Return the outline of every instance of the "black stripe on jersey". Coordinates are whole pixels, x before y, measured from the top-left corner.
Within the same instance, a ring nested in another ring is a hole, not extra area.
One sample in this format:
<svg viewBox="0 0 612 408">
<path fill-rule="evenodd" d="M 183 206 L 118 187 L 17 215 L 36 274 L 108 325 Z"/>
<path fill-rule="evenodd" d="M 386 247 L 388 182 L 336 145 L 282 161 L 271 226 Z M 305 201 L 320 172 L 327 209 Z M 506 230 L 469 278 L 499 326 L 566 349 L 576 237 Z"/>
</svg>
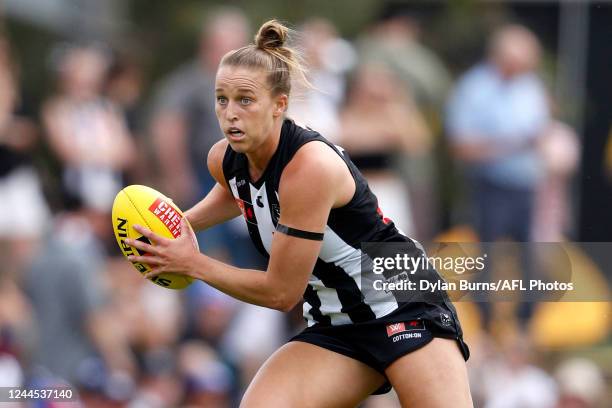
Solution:
<svg viewBox="0 0 612 408">
<path fill-rule="evenodd" d="M 375 313 L 372 310 L 363 300 L 363 295 L 354 279 L 347 274 L 342 268 L 331 263 L 327 263 L 318 258 L 313 273 L 317 278 L 321 280 L 326 287 L 335 289 L 342 307 L 340 312 L 347 313 L 353 322 L 363 322 L 376 319 Z"/>
<path fill-rule="evenodd" d="M 321 305 L 321 301 L 313 287 L 309 284 L 306 288 L 303 296 L 305 301 L 312 307 L 309 312 L 312 316 L 314 321 L 324 326 L 331 326 L 331 320 L 330 316 L 323 315 L 320 310 Z"/>
<path fill-rule="evenodd" d="M 259 252 L 265 256 L 270 257 L 262 242 L 257 225 L 257 221 L 252 204 L 252 200 L 249 182 L 245 182 L 240 184 L 237 188 L 240 199 L 244 202 L 245 219 L 250 220 L 247 223 L 248 231 L 252 241 Z"/>
</svg>

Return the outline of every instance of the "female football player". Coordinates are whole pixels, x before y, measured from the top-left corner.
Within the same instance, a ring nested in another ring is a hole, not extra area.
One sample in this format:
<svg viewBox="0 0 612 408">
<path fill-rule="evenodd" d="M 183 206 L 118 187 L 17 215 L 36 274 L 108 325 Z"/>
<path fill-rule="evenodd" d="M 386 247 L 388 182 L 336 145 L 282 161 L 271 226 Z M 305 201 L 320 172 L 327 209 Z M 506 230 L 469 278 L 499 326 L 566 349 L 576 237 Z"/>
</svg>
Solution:
<svg viewBox="0 0 612 408">
<path fill-rule="evenodd" d="M 239 300 L 288 312 L 303 298 L 303 311 L 308 327 L 275 352 L 261 368 L 246 391 L 242 401 L 243 407 L 347 407 L 357 405 L 369 395 L 395 389 L 403 407 L 472 407 L 465 362 L 468 352 L 454 308 L 445 295 L 440 302 L 400 302 L 392 292 L 372 290 L 362 275 L 363 242 L 401 243 L 410 256 L 423 256 L 422 247 L 399 231 L 389 219 L 383 217 L 376 199 L 362 176 L 343 151 L 316 132 L 299 126 L 285 116 L 293 79 L 306 80 L 298 54 L 285 44 L 289 29 L 274 20 L 263 24 L 251 45 L 229 52 L 220 62 L 215 82 L 216 114 L 225 138 L 213 147 L 208 156 L 208 168 L 218 183 L 205 198 L 184 214 L 194 230 L 202 230 L 243 214 L 254 245 L 270 260 L 266 271 L 239 269 L 210 258 L 196 250 L 188 233 L 173 241 L 161 237 L 144 228 L 134 227 L 153 242 L 153 246 L 132 239 L 129 244 L 149 254 L 130 259 L 152 265 L 148 278 L 164 273 L 177 273 L 197 278 Z M 438 274 L 433 270 L 423 269 L 420 274 Z M 190 226 L 185 220 L 181 226 L 186 232 Z"/>
</svg>

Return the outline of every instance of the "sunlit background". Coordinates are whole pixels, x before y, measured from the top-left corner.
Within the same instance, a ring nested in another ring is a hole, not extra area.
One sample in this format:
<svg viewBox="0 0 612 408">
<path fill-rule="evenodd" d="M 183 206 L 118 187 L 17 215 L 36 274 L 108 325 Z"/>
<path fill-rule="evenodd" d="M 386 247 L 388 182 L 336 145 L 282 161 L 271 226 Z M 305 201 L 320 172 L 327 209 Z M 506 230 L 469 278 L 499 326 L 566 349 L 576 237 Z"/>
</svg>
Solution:
<svg viewBox="0 0 612 408">
<path fill-rule="evenodd" d="M 608 407 L 612 398 L 612 337 L 609 296 L 612 229 L 612 3 L 607 1 L 441 1 L 339 0 L 285 1 L 5 0 L 0 3 L 0 386 L 45 386 L 69 383 L 78 390 L 85 407 L 234 407 L 261 363 L 303 325 L 300 307 L 288 314 L 243 304 L 199 282 L 182 291 L 165 290 L 143 280 L 122 257 L 113 239 L 109 211 L 116 192 L 128 183 L 155 186 L 185 210 L 202 198 L 214 183 L 204 164 L 208 148 L 222 137 L 214 113 L 213 82 L 217 64 L 225 52 L 249 43 L 261 22 L 278 17 L 297 31 L 294 44 L 302 50 L 314 88 L 294 88 L 288 116 L 309 126 L 346 149 L 367 178 L 385 214 L 406 232 L 422 241 L 474 242 L 510 239 L 527 242 L 564 242 L 574 281 L 588 282 L 590 289 L 575 302 L 522 303 L 461 301 L 456 303 L 472 353 L 468 366 L 476 407 Z M 202 251 L 238 266 L 265 268 L 265 262 L 254 252 L 241 219 L 199 234 Z M 392 394 L 368 398 L 363 407 L 397 407 L 397 398 Z M 579 245 L 575 242 L 602 242 L 608 244 Z M 548 260 L 553 277 L 555 260 Z"/>
</svg>

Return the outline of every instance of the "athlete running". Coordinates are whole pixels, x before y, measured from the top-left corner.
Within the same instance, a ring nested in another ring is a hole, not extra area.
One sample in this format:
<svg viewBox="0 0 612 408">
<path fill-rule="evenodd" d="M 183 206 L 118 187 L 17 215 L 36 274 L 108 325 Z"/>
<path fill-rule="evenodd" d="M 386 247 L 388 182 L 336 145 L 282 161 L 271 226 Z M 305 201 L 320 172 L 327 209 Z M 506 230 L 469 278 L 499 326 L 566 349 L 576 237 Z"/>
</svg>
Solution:
<svg viewBox="0 0 612 408">
<path fill-rule="evenodd" d="M 472 407 L 465 361 L 469 356 L 455 310 L 445 293 L 438 301 L 400 302 L 392 292 L 366 290 L 362 272 L 362 259 L 370 255 L 360 245 L 365 242 L 401 243 L 410 256 L 423 256 L 421 244 L 402 234 L 382 213 L 364 178 L 342 149 L 332 144 L 315 131 L 297 125 L 285 116 L 289 100 L 292 79 L 305 80 L 304 70 L 297 52 L 285 44 L 289 29 L 273 19 L 262 25 L 252 44 L 226 54 L 220 63 L 215 82 L 216 113 L 225 138 L 213 147 L 208 156 L 208 169 L 218 183 L 205 198 L 184 214 L 195 231 L 206 229 L 243 214 L 254 245 L 270 260 L 266 271 L 239 269 L 199 253 L 186 233 L 174 241 L 161 237 L 142 227 L 134 227 L 155 245 L 132 240 L 129 244 L 149 254 L 130 258 L 154 266 L 147 278 L 163 273 L 179 273 L 198 279 L 242 301 L 288 312 L 303 298 L 303 311 L 308 327 L 273 354 L 261 368 L 249 386 L 242 400 L 242 407 L 349 407 L 357 405 L 371 394 L 386 392 L 393 386 L 403 407 Z M 417 271 L 425 279 L 439 279 L 435 269 Z"/>
</svg>

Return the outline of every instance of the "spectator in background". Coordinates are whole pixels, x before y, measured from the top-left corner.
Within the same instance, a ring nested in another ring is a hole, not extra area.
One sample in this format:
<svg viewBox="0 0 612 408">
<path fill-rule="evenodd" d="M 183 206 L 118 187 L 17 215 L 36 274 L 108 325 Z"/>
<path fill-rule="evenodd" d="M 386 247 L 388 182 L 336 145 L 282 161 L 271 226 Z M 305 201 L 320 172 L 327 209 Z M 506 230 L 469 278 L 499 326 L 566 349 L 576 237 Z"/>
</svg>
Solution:
<svg viewBox="0 0 612 408">
<path fill-rule="evenodd" d="M 537 147 L 538 141 L 550 119 L 546 92 L 542 82 L 535 72 L 540 58 L 540 45 L 534 34 L 525 27 L 517 25 L 509 25 L 501 28 L 494 34 L 490 43 L 488 60 L 478 64 L 460 78 L 449 100 L 447 126 L 453 153 L 456 160 L 464 166 L 467 185 L 471 192 L 470 203 L 472 220 L 481 241 L 487 243 L 503 238 L 510 238 L 519 242 L 530 242 L 533 222 L 535 194 L 543 175 L 541 159 Z M 523 278 L 529 279 L 533 265 L 530 253 L 526 252 L 521 255 Z M 491 308 L 488 302 L 479 303 L 486 326 L 491 322 Z M 524 303 L 518 317 L 524 322 L 530 316 L 532 303 Z M 487 279 L 486 272 L 482 278 Z"/>
<path fill-rule="evenodd" d="M 580 159 L 580 145 L 578 135 L 569 125 L 553 119 L 545 129 L 538 146 L 544 169 L 544 180 L 539 184 L 536 194 L 533 229 L 533 240 L 537 242 L 557 242 L 564 241 L 571 226 L 571 197 L 569 193 L 571 178 L 576 172 Z"/>
<path fill-rule="evenodd" d="M 130 57 L 126 54 L 119 54 L 115 56 L 109 68 L 105 80 L 104 89 L 104 93 L 107 98 L 113 102 L 123 115 L 126 125 L 133 136 L 138 131 L 140 108 L 140 103 L 143 90 L 143 75 L 142 68 L 137 60 Z"/>
<path fill-rule="evenodd" d="M 419 108 L 428 117 L 442 107 L 451 84 L 450 74 L 439 57 L 421 42 L 421 27 L 417 13 L 401 10 L 397 10 L 392 6 L 383 12 L 382 18 L 359 40 L 357 45 L 360 56 L 364 63 L 381 63 L 393 70 L 402 83 L 412 94 Z"/>
<path fill-rule="evenodd" d="M 151 174 L 147 162 L 149 151 L 142 129 L 142 99 L 144 75 L 139 61 L 125 54 L 120 53 L 115 56 L 106 76 L 103 93 L 117 108 L 121 114 L 136 147 L 134 154 L 124 172 L 125 184 L 150 184 Z"/>
<path fill-rule="evenodd" d="M 501 347 L 493 352 L 485 360 L 475 361 L 480 364 L 471 366 L 471 388 L 477 406 L 488 408 L 555 408 L 558 397 L 558 391 L 555 382 L 551 376 L 533 363 L 534 358 L 533 347 L 524 336 L 518 336 L 513 339 L 507 337 Z"/>
<path fill-rule="evenodd" d="M 123 117 L 115 105 L 102 95 L 102 87 L 109 61 L 101 50 L 93 47 L 75 46 L 63 51 L 59 57 L 58 66 L 59 80 L 57 93 L 46 102 L 43 108 L 43 120 L 50 148 L 60 161 L 63 168 L 62 180 L 65 191 L 87 207 L 96 210 L 108 225 L 107 217 L 116 194 L 123 186 L 122 173 L 134 155 L 134 146 Z"/>
<path fill-rule="evenodd" d="M 227 408 L 237 405 L 236 401 L 232 401 L 233 376 L 230 367 L 219 358 L 216 351 L 204 342 L 193 340 L 182 344 L 178 353 L 178 365 L 180 376 L 184 379 L 185 387 L 185 398 L 183 406 L 188 407 Z"/>
<path fill-rule="evenodd" d="M 423 240 L 431 239 L 438 231 L 440 223 L 438 180 L 436 159 L 433 147 L 436 143 L 435 136 L 441 133 L 441 125 L 440 112 L 451 84 L 451 78 L 447 69 L 439 57 L 421 42 L 421 16 L 416 12 L 405 9 L 405 6 L 391 5 L 384 9 L 380 21 L 371 27 L 367 33 L 358 40 L 357 44 L 360 60 L 365 64 L 382 64 L 394 72 L 398 81 L 396 86 L 404 88 L 414 101 L 415 107 L 425 119 L 431 133 L 431 148 L 398 163 L 398 171 L 414 198 L 412 209 L 414 216 L 414 233 L 417 238 Z"/>
<path fill-rule="evenodd" d="M 176 201 L 181 206 L 186 208 L 192 205 L 207 193 L 214 185 L 214 181 L 208 172 L 206 165 L 206 157 L 212 145 L 223 137 L 214 112 L 214 82 L 217 65 L 225 53 L 246 44 L 249 30 L 247 20 L 241 11 L 227 8 L 219 10 L 208 17 L 204 23 L 199 41 L 198 53 L 195 60 L 171 73 L 162 83 L 156 98 L 150 128 L 154 148 L 159 164 L 159 181 L 161 190 Z"/>
<path fill-rule="evenodd" d="M 95 394 L 105 393 L 110 396 L 118 397 L 126 380 L 129 387 L 136 368 L 126 338 L 109 306 L 104 279 L 106 274 L 107 260 L 102 244 L 107 229 L 92 221 L 98 219 L 94 209 L 82 208 L 75 202 L 74 209 L 60 214 L 56 217 L 53 230 L 46 239 L 45 243 L 25 275 L 25 287 L 33 308 L 38 330 L 38 337 L 32 357 L 32 372 L 36 381 L 45 382 L 45 378 L 58 378 L 77 387 L 82 391 L 95 390 Z"/>
<path fill-rule="evenodd" d="M 31 343 L 32 333 L 35 328 L 30 304 L 20 288 L 12 277 L 0 271 L 0 387 L 15 387 L 25 385 L 25 374 L 23 368 L 28 359 L 27 355 L 31 350 Z"/>
<path fill-rule="evenodd" d="M 524 27 L 513 25 L 504 27 L 495 33 L 490 45 L 489 60 L 477 65 L 460 78 L 449 102 L 447 124 L 455 158 L 466 167 L 467 180 L 473 192 L 472 205 L 477 217 L 476 225 L 481 241 L 493 241 L 507 235 L 521 242 L 529 241 L 535 191 L 542 178 L 542 168 L 537 149 L 537 140 L 549 122 L 549 113 L 546 93 L 542 82 L 535 73 L 539 60 L 539 46 L 537 38 Z"/>
<path fill-rule="evenodd" d="M 597 364 L 589 359 L 585 358 L 576 357 L 564 359 L 554 370 L 554 375 L 557 381 L 560 395 L 556 408 L 587 408 L 604 407 L 606 398 L 606 382 L 605 375 Z M 609 392 L 609 381 L 608 383 L 608 394 Z"/>
<path fill-rule="evenodd" d="M 208 193 L 215 183 L 206 166 L 206 157 L 212 145 L 223 137 L 215 115 L 214 82 L 218 63 L 225 54 L 246 44 L 249 27 L 245 16 L 240 10 L 232 8 L 221 8 L 210 14 L 202 26 L 198 52 L 195 60 L 179 68 L 163 81 L 157 94 L 150 124 L 151 139 L 159 167 L 158 181 L 161 191 L 170 197 L 182 207 L 187 209 Z M 255 255 L 251 245 L 235 245 L 236 239 L 249 240 L 248 234 L 242 223 L 229 223 L 197 234 L 201 249 L 219 258 L 230 259 L 240 264 L 249 264 Z M 230 244 L 234 250 L 229 252 Z"/>
<path fill-rule="evenodd" d="M 341 113 L 341 134 L 338 143 L 347 150 L 352 160 L 365 176 L 371 189 L 384 205 L 382 209 L 383 214 L 395 222 L 396 226 L 409 235 L 414 234 L 414 223 L 411 198 L 416 200 L 420 198 L 411 196 L 397 169 L 397 163 L 401 160 L 426 153 L 431 147 L 431 134 L 422 117 L 404 88 L 397 86 L 398 81 L 394 74 L 383 66 L 370 64 L 359 67 L 351 81 L 344 108 Z"/>
<path fill-rule="evenodd" d="M 4 273 L 16 276 L 33 250 L 37 240 L 44 232 L 49 211 L 42 193 L 39 177 L 32 163 L 32 153 L 37 143 L 38 131 L 32 120 L 27 115 L 27 107 L 21 97 L 18 80 L 19 68 L 17 63 L 13 60 L 8 40 L 0 33 L 0 262 Z"/>
<path fill-rule="evenodd" d="M 345 81 L 344 74 L 356 64 L 356 55 L 354 50 L 348 42 L 340 37 L 332 23 L 322 18 L 313 18 L 304 22 L 299 29 L 300 35 L 300 43 L 304 53 L 304 59 L 308 61 L 309 68 L 308 77 L 313 88 L 301 90 L 299 86 L 295 91 L 296 95 L 289 106 L 287 115 L 298 123 L 301 123 L 325 135 L 328 140 L 335 142 L 339 135 L 339 111 L 345 91 Z"/>
<path fill-rule="evenodd" d="M 164 289 L 146 280 L 122 257 L 115 257 L 108 260 L 107 274 L 106 276 L 109 288 L 109 302 L 106 311 L 113 319 L 118 335 L 126 338 L 138 364 L 137 389 L 129 405 L 134 408 L 141 407 L 164 407 L 177 406 L 183 395 L 181 380 L 177 371 L 176 357 L 185 324 L 181 307 L 183 292 Z"/>
</svg>

